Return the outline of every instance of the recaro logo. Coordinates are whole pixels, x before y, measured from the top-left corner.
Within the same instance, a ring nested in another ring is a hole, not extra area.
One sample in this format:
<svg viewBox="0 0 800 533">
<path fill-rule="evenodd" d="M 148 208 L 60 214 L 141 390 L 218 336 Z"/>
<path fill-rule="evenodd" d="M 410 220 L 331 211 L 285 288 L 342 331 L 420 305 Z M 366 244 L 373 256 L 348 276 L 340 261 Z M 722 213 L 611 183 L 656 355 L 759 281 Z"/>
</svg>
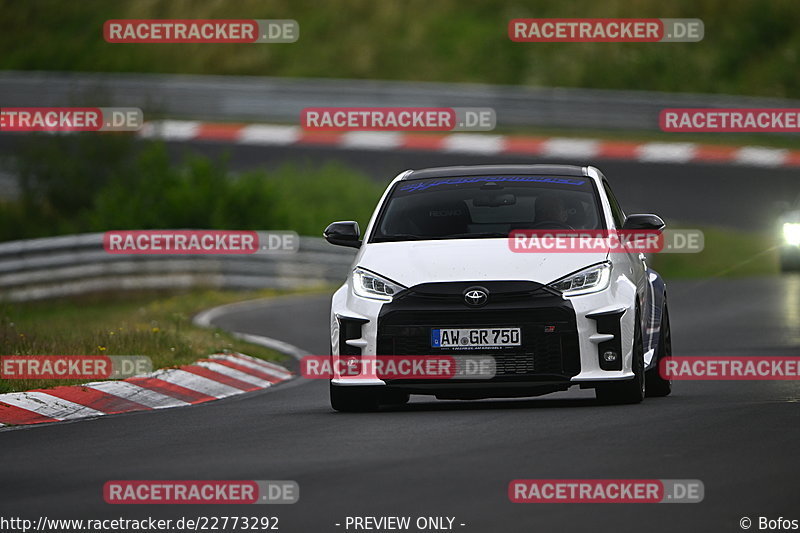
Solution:
<svg viewBox="0 0 800 533">
<path fill-rule="evenodd" d="M 470 287 L 464 291 L 463 295 L 466 304 L 473 307 L 479 307 L 485 305 L 488 301 L 488 290 L 482 287 Z"/>
<path fill-rule="evenodd" d="M 462 210 L 455 209 L 453 210 L 432 210 L 429 212 L 429 216 L 434 217 L 441 217 L 460 216 L 463 214 Z"/>
</svg>

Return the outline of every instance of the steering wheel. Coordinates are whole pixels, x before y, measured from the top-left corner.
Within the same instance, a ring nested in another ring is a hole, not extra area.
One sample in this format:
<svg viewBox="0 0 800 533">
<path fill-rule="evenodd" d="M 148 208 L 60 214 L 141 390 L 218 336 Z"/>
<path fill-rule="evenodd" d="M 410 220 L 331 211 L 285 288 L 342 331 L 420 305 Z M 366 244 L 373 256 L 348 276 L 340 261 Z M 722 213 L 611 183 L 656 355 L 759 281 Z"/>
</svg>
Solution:
<svg viewBox="0 0 800 533">
<path fill-rule="evenodd" d="M 561 229 L 574 230 L 575 228 L 568 224 L 562 222 L 554 221 L 544 221 L 533 224 L 529 229 Z"/>
</svg>

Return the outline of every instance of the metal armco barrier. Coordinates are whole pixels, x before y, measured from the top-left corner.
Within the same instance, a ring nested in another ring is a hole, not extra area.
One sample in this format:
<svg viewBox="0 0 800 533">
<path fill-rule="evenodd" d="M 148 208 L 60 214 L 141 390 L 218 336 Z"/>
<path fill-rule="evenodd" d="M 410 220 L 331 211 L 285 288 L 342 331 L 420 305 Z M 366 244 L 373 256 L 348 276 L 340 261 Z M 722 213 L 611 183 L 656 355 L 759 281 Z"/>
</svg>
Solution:
<svg viewBox="0 0 800 533">
<path fill-rule="evenodd" d="M 183 288 L 198 286 L 232 289 L 284 288 L 300 288 L 341 282 L 346 278 L 356 250 L 331 245 L 320 238 L 301 237 L 299 251 L 295 253 L 240 255 L 127 255 L 109 254 L 103 248 L 103 233 L 92 233 L 0 243 L 0 299 L 7 301 L 24 301 L 64 296 L 104 290 Z"/>
</svg>

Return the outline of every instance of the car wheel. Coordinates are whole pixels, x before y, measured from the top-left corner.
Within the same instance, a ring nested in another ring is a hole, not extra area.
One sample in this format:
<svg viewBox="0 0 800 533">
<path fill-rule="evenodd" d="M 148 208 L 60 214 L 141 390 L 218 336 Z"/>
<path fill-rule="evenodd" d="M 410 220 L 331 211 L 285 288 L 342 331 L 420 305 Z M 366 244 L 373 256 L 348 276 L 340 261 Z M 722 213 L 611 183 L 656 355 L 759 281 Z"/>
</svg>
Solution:
<svg viewBox="0 0 800 533">
<path fill-rule="evenodd" d="M 631 404 L 640 403 L 645 396 L 646 383 L 644 367 L 644 353 L 641 326 L 639 312 L 637 307 L 634 329 L 633 352 L 632 368 L 634 373 L 634 378 L 628 380 L 603 383 L 595 389 L 596 397 L 601 403 L 614 404 Z"/>
<path fill-rule="evenodd" d="M 671 332 L 668 311 L 668 309 L 665 303 L 660 326 L 660 335 L 655 366 L 646 372 L 646 392 L 648 397 L 662 397 L 671 394 L 672 380 L 663 378 L 660 373 L 660 362 L 672 356 L 671 337 Z"/>
<path fill-rule="evenodd" d="M 377 410 L 379 405 L 377 391 L 370 387 L 354 386 L 338 386 L 330 383 L 330 402 L 333 409 L 340 412 L 368 412 Z"/>
</svg>

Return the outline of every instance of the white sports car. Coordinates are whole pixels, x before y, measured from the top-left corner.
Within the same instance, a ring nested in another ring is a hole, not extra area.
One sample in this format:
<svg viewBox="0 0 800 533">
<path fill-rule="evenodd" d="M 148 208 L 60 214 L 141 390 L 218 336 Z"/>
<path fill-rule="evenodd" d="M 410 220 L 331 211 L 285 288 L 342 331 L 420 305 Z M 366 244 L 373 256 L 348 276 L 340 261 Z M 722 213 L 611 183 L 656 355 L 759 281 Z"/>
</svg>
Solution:
<svg viewBox="0 0 800 533">
<path fill-rule="evenodd" d="M 597 168 L 560 165 L 446 167 L 404 171 L 391 182 L 381 199 L 362 237 L 357 222 L 334 222 L 323 233 L 330 243 L 359 249 L 347 281 L 333 294 L 330 318 L 332 369 L 330 396 L 333 409 L 340 411 L 371 411 L 383 404 L 407 403 L 410 394 L 429 394 L 441 399 L 467 399 L 534 396 L 568 389 L 571 385 L 595 389 L 598 400 L 611 403 L 639 403 L 646 396 L 669 395 L 672 383 L 659 375 L 658 362 L 672 354 L 665 284 L 659 275 L 647 266 L 644 254 L 594 247 L 591 251 L 516 253 L 509 244 L 509 235 L 516 230 L 642 230 L 659 233 L 665 225 L 657 215 L 624 215 L 604 175 Z M 340 359 L 377 363 L 386 356 L 444 356 L 456 358 L 465 356 L 490 358 L 493 363 L 491 376 L 472 379 L 400 379 L 382 376 L 373 365 L 358 375 L 343 375 L 335 370 Z"/>
</svg>

